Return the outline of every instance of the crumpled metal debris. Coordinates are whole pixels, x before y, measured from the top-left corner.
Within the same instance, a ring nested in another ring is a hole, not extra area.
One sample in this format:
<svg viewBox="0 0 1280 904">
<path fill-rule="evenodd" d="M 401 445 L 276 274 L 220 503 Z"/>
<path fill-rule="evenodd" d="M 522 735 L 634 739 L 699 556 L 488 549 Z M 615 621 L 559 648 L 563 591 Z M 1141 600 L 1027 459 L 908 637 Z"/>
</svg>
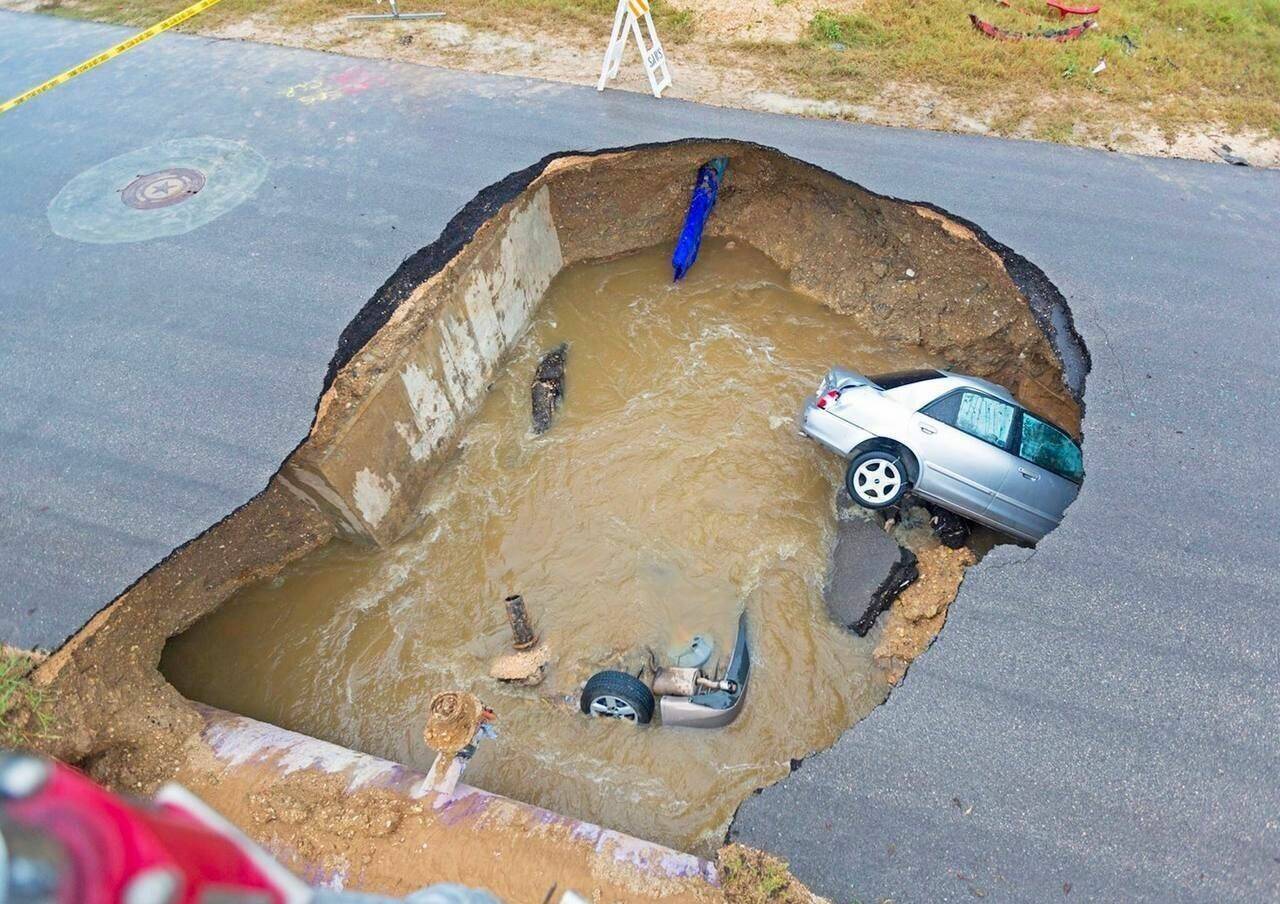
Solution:
<svg viewBox="0 0 1280 904">
<path fill-rule="evenodd" d="M 1234 153 L 1231 147 L 1225 143 L 1218 147 L 1214 147 L 1212 151 L 1226 163 L 1237 166 L 1250 166 L 1249 162 L 1244 158 Z"/>
<path fill-rule="evenodd" d="M 969 18 L 975 29 L 994 39 L 1005 40 L 1042 39 L 1061 43 L 1077 39 L 1087 31 L 1097 25 L 1096 20 L 1088 19 L 1077 25 L 1061 29 L 1050 29 L 1031 32 L 1017 32 L 1004 29 L 980 18 L 976 14 L 970 13 Z"/>
</svg>

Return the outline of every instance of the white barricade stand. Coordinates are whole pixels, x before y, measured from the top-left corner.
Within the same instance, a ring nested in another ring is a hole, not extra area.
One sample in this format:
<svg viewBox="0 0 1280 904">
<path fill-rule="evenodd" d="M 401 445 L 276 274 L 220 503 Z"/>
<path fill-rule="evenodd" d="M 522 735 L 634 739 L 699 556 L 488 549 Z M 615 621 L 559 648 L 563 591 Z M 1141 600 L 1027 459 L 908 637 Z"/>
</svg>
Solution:
<svg viewBox="0 0 1280 904">
<path fill-rule="evenodd" d="M 672 83 L 665 55 L 651 16 L 649 0 L 619 0 L 609 44 L 604 56 L 597 90 L 603 90 L 609 80 L 617 76 L 628 37 L 633 34 L 641 55 L 654 96 L 660 97 L 662 91 Z M 639 25 L 642 17 L 649 37 L 647 42 Z"/>
</svg>

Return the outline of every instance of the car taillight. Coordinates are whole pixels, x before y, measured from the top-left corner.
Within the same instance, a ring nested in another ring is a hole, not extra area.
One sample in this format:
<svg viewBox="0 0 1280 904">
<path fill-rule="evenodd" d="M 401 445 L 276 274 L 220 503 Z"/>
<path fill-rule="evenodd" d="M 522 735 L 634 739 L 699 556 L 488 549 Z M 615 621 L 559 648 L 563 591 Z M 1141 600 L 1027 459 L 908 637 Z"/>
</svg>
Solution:
<svg viewBox="0 0 1280 904">
<path fill-rule="evenodd" d="M 825 409 L 839 399 L 841 394 L 838 389 L 831 389 L 821 395 L 817 401 L 817 406 L 821 409 Z"/>
</svg>

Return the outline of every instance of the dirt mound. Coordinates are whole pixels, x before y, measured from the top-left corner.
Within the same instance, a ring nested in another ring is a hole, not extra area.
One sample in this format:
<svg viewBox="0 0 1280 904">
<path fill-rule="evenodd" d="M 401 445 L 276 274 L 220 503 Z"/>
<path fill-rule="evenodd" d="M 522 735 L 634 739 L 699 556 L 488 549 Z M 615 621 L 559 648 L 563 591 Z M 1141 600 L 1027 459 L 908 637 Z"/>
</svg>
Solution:
<svg viewBox="0 0 1280 904">
<path fill-rule="evenodd" d="M 885 671 L 889 681 L 894 684 L 900 682 L 911 662 L 929 646 L 943 626 L 947 611 L 957 592 L 966 568 L 977 560 L 969 548 L 951 549 L 939 544 L 922 549 L 917 554 L 919 578 L 900 595 L 889 611 L 883 632 L 874 653 L 875 660 Z"/>
</svg>

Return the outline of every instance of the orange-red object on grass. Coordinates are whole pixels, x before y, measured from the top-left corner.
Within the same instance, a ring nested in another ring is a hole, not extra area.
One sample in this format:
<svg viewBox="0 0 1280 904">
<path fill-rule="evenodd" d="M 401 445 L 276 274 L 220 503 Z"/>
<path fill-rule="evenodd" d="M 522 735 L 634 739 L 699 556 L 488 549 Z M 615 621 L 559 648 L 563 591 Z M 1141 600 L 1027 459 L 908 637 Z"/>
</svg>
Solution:
<svg viewBox="0 0 1280 904">
<path fill-rule="evenodd" d="M 1046 0 L 1047 5 L 1058 11 L 1060 20 L 1068 15 L 1079 15 L 1083 16 L 1092 15 L 1098 13 L 1100 9 L 1100 5 L 1077 6 L 1070 6 L 1060 0 Z"/>
</svg>

